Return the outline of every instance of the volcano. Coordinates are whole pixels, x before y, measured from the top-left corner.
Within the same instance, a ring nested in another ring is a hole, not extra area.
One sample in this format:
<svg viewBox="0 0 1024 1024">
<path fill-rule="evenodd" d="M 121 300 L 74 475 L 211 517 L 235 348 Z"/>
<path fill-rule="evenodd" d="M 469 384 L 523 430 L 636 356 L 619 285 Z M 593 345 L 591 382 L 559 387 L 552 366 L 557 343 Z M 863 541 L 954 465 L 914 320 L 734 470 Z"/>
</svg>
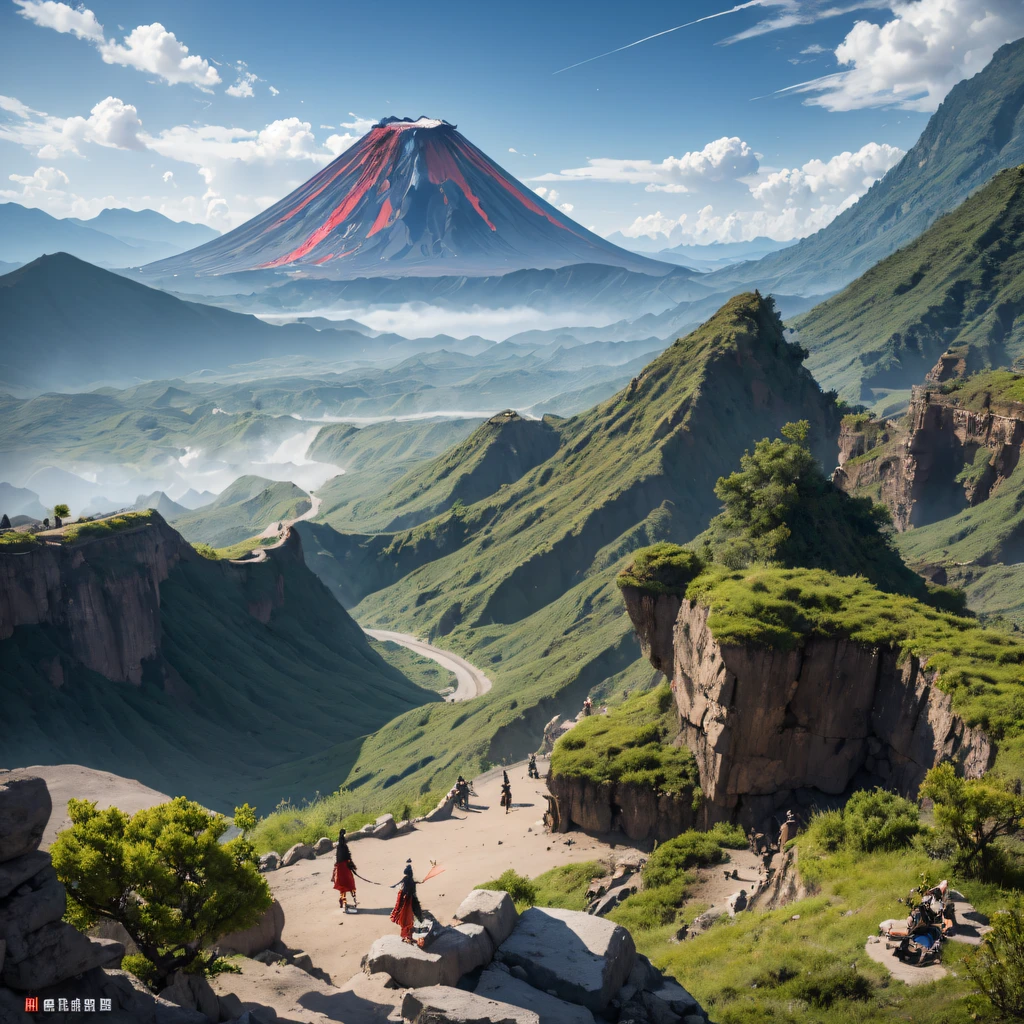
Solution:
<svg viewBox="0 0 1024 1024">
<path fill-rule="evenodd" d="M 265 270 L 333 279 L 374 276 L 490 275 L 525 269 L 552 269 L 577 264 L 601 264 L 661 277 L 673 267 L 622 249 L 582 227 L 506 172 L 445 121 L 422 117 L 417 120 L 386 118 L 375 125 L 362 139 L 285 198 L 236 229 L 180 255 L 148 265 L 142 273 L 155 276 L 186 275 L 206 276 Z"/>
</svg>

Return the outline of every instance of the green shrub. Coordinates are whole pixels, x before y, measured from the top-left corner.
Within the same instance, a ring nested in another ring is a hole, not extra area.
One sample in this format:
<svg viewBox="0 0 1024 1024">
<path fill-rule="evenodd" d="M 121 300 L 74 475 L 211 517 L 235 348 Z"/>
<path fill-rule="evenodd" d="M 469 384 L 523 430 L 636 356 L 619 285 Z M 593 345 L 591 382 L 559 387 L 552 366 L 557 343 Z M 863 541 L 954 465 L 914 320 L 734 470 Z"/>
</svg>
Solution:
<svg viewBox="0 0 1024 1024">
<path fill-rule="evenodd" d="M 10 530 L 0 533 L 0 550 L 11 552 L 29 550 L 41 545 L 38 537 L 31 533 Z"/>
<path fill-rule="evenodd" d="M 201 542 L 191 544 L 197 553 L 203 557 L 210 560 L 219 560 L 220 556 L 217 551 L 209 544 Z"/>
<path fill-rule="evenodd" d="M 621 588 L 634 588 L 657 594 L 683 595 L 688 585 L 703 569 L 703 560 L 694 552 L 672 543 L 662 542 L 636 551 L 630 564 L 617 576 L 617 585 Z"/>
<path fill-rule="evenodd" d="M 964 961 L 968 974 L 1002 1015 L 1024 1020 L 1024 902 L 1018 894 L 1005 912 L 997 913 L 992 919 L 992 931 L 985 936 L 982 946 L 973 957 L 968 957 Z"/>
<path fill-rule="evenodd" d="M 720 837 L 713 831 L 705 832 L 689 830 L 659 845 L 652 855 L 643 872 L 645 887 L 651 889 L 669 885 L 675 878 L 691 868 L 706 867 L 723 862 L 726 858 Z"/>
<path fill-rule="evenodd" d="M 865 853 L 908 848 L 923 828 L 919 820 L 919 811 L 916 803 L 876 787 L 876 789 L 858 791 L 851 795 L 844 808 L 816 813 L 809 823 L 804 840 L 808 847 L 822 853 L 833 853 L 843 849 Z"/>
<path fill-rule="evenodd" d="M 143 511 L 126 513 L 100 520 L 74 525 L 65 529 L 63 536 L 65 543 L 74 543 L 81 540 L 92 539 L 112 534 L 123 530 L 135 528 L 147 524 L 152 518 L 152 509 Z"/>
<path fill-rule="evenodd" d="M 537 888 L 531 879 L 518 873 L 513 869 L 509 867 L 498 879 L 481 884 L 477 888 L 499 891 L 506 891 L 520 910 L 534 905 L 537 897 Z"/>
<path fill-rule="evenodd" d="M 828 1009 L 835 1003 L 841 1001 L 863 1001 L 869 999 L 872 993 L 872 986 L 869 979 L 852 968 L 845 968 L 828 974 L 804 976 L 794 986 L 794 994 L 815 1008 Z"/>
</svg>

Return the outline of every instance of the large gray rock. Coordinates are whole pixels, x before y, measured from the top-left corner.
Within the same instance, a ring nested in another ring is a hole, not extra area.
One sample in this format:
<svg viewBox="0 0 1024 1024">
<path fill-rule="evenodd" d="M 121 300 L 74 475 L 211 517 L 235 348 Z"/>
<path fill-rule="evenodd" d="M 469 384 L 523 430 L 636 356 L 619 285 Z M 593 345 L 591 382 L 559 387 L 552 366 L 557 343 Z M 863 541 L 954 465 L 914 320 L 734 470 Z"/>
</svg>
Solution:
<svg viewBox="0 0 1024 1024">
<path fill-rule="evenodd" d="M 319 857 L 334 850 L 334 842 L 328 837 L 321 837 L 313 846 L 314 854 Z"/>
<path fill-rule="evenodd" d="M 429 952 L 440 956 L 453 958 L 456 962 L 459 977 L 490 962 L 494 954 L 494 945 L 483 925 L 474 924 L 461 924 L 455 927 L 443 929 L 427 948 Z"/>
<path fill-rule="evenodd" d="M 26 772 L 16 771 L 0 773 L 0 862 L 4 862 L 24 855 L 38 848 L 52 810 L 52 804 L 46 783 L 43 779 Z"/>
<path fill-rule="evenodd" d="M 474 993 L 480 996 L 517 1006 L 537 1014 L 540 1024 L 594 1024 L 593 1014 L 587 1008 L 571 1004 L 549 995 L 514 977 L 506 970 L 493 966 L 482 972 Z"/>
<path fill-rule="evenodd" d="M 285 921 L 284 911 L 280 903 L 275 900 L 254 925 L 247 929 L 231 933 L 219 938 L 212 948 L 222 955 L 240 954 L 249 958 L 269 949 L 281 940 Z"/>
<path fill-rule="evenodd" d="M 191 1010 L 197 1010 L 212 1021 L 218 1021 L 221 1016 L 218 996 L 213 991 L 208 980 L 201 975 L 177 972 L 171 976 L 170 984 L 160 992 L 160 998 Z"/>
<path fill-rule="evenodd" d="M 478 924 L 484 926 L 496 948 L 508 938 L 515 926 L 518 916 L 514 903 L 507 892 L 474 889 L 461 903 L 453 916 L 456 921 L 468 924 Z"/>
<path fill-rule="evenodd" d="M 26 949 L 29 936 L 51 922 L 59 921 L 63 917 L 66 907 L 66 890 L 58 879 L 52 865 L 47 865 L 34 877 L 20 886 L 16 891 L 0 904 L 0 937 L 6 940 L 10 948 L 12 957 L 22 957 L 22 950 Z"/>
<path fill-rule="evenodd" d="M 605 919 L 574 911 L 533 907 L 521 915 L 512 933 L 498 949 L 496 957 L 507 965 L 522 967 L 530 984 L 544 992 L 552 992 L 558 997 L 587 1007 L 597 1014 L 603 1012 L 622 987 L 634 965 L 635 949 L 632 937 L 627 930 Z"/>
<path fill-rule="evenodd" d="M 37 874 L 50 864 L 49 854 L 39 850 L 35 850 L 0 864 L 0 901 L 6 897 L 17 888 Z"/>
<path fill-rule="evenodd" d="M 444 797 L 435 808 L 422 818 L 417 820 L 432 822 L 449 819 L 454 811 L 454 799 Z"/>
<path fill-rule="evenodd" d="M 284 856 L 281 862 L 281 867 L 288 867 L 303 859 L 314 859 L 315 855 L 312 847 L 307 844 L 299 843 L 289 849 Z"/>
<path fill-rule="evenodd" d="M 458 989 L 442 986 L 415 989 L 407 993 L 402 1003 L 402 1016 L 411 1024 L 540 1024 L 540 1019 L 535 1012 Z"/>
<path fill-rule="evenodd" d="M 125 953 L 122 944 L 108 940 L 91 940 L 69 925 L 54 921 L 28 936 L 19 936 L 19 945 L 15 950 L 9 943 L 0 978 L 0 982 L 16 990 L 34 992 L 51 986 L 96 967 L 116 967 Z"/>
<path fill-rule="evenodd" d="M 281 863 L 281 856 L 275 851 L 271 851 L 262 855 L 259 860 L 259 870 L 262 872 L 277 870 Z"/>
<path fill-rule="evenodd" d="M 366 960 L 366 971 L 371 974 L 383 972 L 389 975 L 401 986 L 411 988 L 456 984 L 460 976 L 458 958 L 450 953 L 445 956 L 405 943 L 396 934 L 378 938 L 372 945 Z"/>
<path fill-rule="evenodd" d="M 393 815 L 389 814 L 385 814 L 377 818 L 374 824 L 373 833 L 374 837 L 384 839 L 390 838 L 396 831 L 396 824 Z"/>
</svg>

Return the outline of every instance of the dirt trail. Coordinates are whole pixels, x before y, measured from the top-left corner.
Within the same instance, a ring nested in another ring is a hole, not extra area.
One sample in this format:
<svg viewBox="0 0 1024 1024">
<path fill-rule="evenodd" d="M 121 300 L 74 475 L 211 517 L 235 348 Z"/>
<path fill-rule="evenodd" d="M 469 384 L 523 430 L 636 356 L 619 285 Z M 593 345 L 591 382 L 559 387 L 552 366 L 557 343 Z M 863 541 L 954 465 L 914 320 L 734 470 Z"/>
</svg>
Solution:
<svg viewBox="0 0 1024 1024">
<path fill-rule="evenodd" d="M 467 661 L 454 653 L 438 648 L 427 642 L 411 635 L 385 630 L 364 629 L 365 633 L 377 640 L 394 642 L 435 661 L 443 667 L 455 674 L 457 681 L 456 691 L 449 699 L 453 701 L 461 701 L 482 695 L 491 689 L 493 683 L 484 673 Z"/>
<path fill-rule="evenodd" d="M 420 824 L 415 832 L 386 840 L 364 839 L 351 843 L 350 852 L 360 874 L 383 884 L 375 885 L 357 879 L 359 913 L 342 914 L 331 881 L 334 853 L 265 875 L 285 914 L 283 940 L 289 947 L 302 949 L 339 985 L 358 971 L 361 959 L 378 936 L 399 932 L 389 919 L 397 891 L 389 886 L 401 878 L 407 857 L 412 859 L 415 876 L 422 879 L 434 859 L 446 870 L 419 888 L 422 906 L 445 924 L 471 889 L 511 868 L 532 877 L 560 864 L 613 857 L 634 846 L 618 834 L 615 844 L 577 832 L 566 835 L 549 835 L 543 829 L 546 783 L 527 779 L 525 762 L 509 768 L 514 807 L 507 815 L 499 805 L 501 768 L 488 773 L 473 782 L 476 796 L 471 798 L 469 813 L 457 811 L 450 820 Z M 547 763 L 538 762 L 543 777 Z"/>
<path fill-rule="evenodd" d="M 247 556 L 230 561 L 243 563 L 260 562 L 266 560 L 266 552 L 280 547 L 286 539 L 292 526 L 298 522 L 312 519 L 319 513 L 323 500 L 310 492 L 311 507 L 306 512 L 299 516 L 289 520 L 276 521 L 268 526 L 259 537 L 263 539 L 277 536 L 277 541 L 273 544 L 256 547 Z"/>
</svg>

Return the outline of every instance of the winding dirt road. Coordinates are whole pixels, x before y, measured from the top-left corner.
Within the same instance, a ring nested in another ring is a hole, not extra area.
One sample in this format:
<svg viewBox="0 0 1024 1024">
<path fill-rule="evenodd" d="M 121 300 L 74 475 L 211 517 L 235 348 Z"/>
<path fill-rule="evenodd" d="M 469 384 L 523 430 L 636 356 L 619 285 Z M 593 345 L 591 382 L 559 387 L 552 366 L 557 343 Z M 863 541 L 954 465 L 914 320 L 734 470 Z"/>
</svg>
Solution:
<svg viewBox="0 0 1024 1024">
<path fill-rule="evenodd" d="M 454 653 L 438 648 L 427 642 L 410 635 L 386 630 L 364 629 L 365 633 L 377 640 L 394 642 L 434 661 L 455 674 L 457 681 L 456 692 L 451 697 L 451 701 L 460 701 L 483 695 L 492 688 L 492 682 L 484 673 L 467 661 Z"/>
<path fill-rule="evenodd" d="M 277 541 L 273 544 L 262 546 L 252 549 L 248 556 L 231 560 L 235 562 L 250 563 L 264 561 L 267 557 L 266 552 L 281 546 L 286 538 L 290 529 L 295 523 L 312 519 L 319 513 L 323 500 L 309 491 L 311 506 L 304 514 L 292 519 L 275 522 L 269 526 L 259 535 L 261 539 L 277 536 Z"/>
</svg>

